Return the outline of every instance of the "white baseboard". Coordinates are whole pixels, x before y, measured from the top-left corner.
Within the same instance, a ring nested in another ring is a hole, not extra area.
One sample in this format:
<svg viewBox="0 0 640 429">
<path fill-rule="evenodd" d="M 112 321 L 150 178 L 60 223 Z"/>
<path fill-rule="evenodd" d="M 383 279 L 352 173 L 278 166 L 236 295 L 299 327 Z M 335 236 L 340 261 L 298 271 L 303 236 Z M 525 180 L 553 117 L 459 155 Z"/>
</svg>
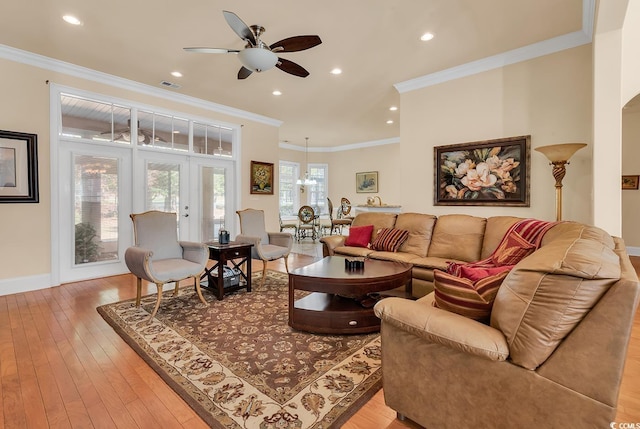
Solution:
<svg viewBox="0 0 640 429">
<path fill-rule="evenodd" d="M 640 247 L 635 247 L 628 246 L 626 247 L 627 253 L 631 256 L 640 256 Z"/>
<path fill-rule="evenodd" d="M 53 286 L 51 283 L 51 274 L 43 274 L 39 275 L 5 279 L 0 279 L 0 296 L 37 290 L 48 288 Z"/>
</svg>

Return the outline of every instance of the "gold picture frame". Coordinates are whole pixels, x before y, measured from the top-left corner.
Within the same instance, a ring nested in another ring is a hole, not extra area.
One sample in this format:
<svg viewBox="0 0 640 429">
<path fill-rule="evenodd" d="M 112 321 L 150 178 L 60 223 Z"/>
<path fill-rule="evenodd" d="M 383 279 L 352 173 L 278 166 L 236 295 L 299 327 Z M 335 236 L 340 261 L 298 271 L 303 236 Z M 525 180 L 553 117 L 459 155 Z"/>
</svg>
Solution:
<svg viewBox="0 0 640 429">
<path fill-rule="evenodd" d="M 274 179 L 274 164 L 270 163 L 255 161 L 251 161 L 250 194 L 274 195 L 273 185 Z"/>
<path fill-rule="evenodd" d="M 623 175 L 622 178 L 622 189 L 625 190 L 638 190 L 639 188 L 639 180 L 640 176 L 638 175 Z"/>
<path fill-rule="evenodd" d="M 378 171 L 371 171 L 369 172 L 362 172 L 356 173 L 356 193 L 378 193 Z"/>
</svg>

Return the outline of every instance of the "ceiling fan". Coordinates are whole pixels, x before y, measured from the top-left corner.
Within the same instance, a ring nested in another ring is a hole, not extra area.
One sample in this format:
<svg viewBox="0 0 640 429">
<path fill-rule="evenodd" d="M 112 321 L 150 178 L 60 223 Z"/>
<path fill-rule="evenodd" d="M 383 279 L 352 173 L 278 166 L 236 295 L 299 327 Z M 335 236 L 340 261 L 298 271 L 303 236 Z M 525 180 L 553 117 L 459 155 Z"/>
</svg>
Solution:
<svg viewBox="0 0 640 429">
<path fill-rule="evenodd" d="M 109 130 L 101 133 L 100 136 L 106 136 L 114 141 L 123 140 L 129 142 L 131 141 L 131 120 L 127 119 L 127 128 L 115 129 L 113 131 Z M 137 121 L 138 126 L 137 133 L 137 142 L 147 145 L 152 143 L 155 139 L 156 142 L 165 142 L 167 141 L 156 135 L 154 137 L 153 133 L 147 130 L 140 128 L 140 121 Z"/>
<path fill-rule="evenodd" d="M 297 52 L 311 48 L 323 43 L 318 35 L 305 35 L 289 37 L 267 46 L 259 37 L 265 32 L 264 27 L 256 25 L 248 26 L 233 12 L 223 11 L 225 19 L 229 25 L 238 36 L 247 43 L 243 50 L 219 48 L 197 47 L 184 47 L 184 51 L 200 53 L 229 53 L 238 54 L 240 60 L 243 65 L 238 72 L 238 79 L 245 79 L 254 72 L 260 72 L 268 70 L 275 66 L 286 73 L 301 77 L 307 77 L 310 73 L 301 66 L 289 60 L 278 57 L 277 53 Z"/>
</svg>

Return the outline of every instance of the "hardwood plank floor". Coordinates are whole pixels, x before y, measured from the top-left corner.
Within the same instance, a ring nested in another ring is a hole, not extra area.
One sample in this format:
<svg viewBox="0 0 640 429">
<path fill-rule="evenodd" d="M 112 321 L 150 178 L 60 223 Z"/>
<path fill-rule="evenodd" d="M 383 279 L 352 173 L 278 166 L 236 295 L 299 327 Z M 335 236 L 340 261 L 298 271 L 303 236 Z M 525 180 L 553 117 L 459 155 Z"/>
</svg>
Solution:
<svg viewBox="0 0 640 429">
<path fill-rule="evenodd" d="M 131 274 L 111 277 L 67 284 L 59 287 L 0 297 L 0 428 L 203 428 L 208 427 L 191 409 L 103 320 L 94 308 L 100 305 L 135 297 L 135 280 Z M 617 422 L 640 422 L 640 311 L 636 316 L 618 406 Z M 344 429 L 389 429 L 418 428 L 414 423 L 397 421 L 395 412 L 385 405 L 381 390 L 344 425 Z M 290 269 L 309 264 L 321 257 L 312 245 L 301 254 L 292 255 L 289 260 Z M 278 261 L 267 264 L 269 268 L 284 272 L 284 263 Z M 632 258 L 636 270 L 640 272 L 640 258 Z M 155 285 L 144 287 L 145 293 L 155 293 Z M 255 262 L 253 269 L 262 270 L 261 262 Z"/>
</svg>

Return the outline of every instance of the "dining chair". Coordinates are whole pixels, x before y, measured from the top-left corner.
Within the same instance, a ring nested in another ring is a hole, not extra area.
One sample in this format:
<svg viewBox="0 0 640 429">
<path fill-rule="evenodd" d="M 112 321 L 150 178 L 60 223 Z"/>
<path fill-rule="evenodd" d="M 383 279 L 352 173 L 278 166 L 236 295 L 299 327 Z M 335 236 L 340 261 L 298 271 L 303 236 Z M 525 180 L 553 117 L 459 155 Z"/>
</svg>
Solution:
<svg viewBox="0 0 640 429">
<path fill-rule="evenodd" d="M 327 197 L 328 203 L 329 215 L 331 224 L 330 235 L 332 235 L 334 231 L 340 231 L 340 234 L 342 234 L 342 228 L 345 226 L 350 226 L 353 220 L 352 218 L 338 218 L 334 219 L 333 215 L 334 207 L 331 199 Z M 341 210 L 342 206 L 338 209 Z"/>
<path fill-rule="evenodd" d="M 315 213 L 314 209 L 310 205 L 305 205 L 299 208 L 298 215 L 299 222 L 298 225 L 298 231 L 297 240 L 299 241 L 305 238 L 310 237 L 314 241 L 318 238 L 318 234 L 317 221 L 318 216 Z"/>
</svg>

